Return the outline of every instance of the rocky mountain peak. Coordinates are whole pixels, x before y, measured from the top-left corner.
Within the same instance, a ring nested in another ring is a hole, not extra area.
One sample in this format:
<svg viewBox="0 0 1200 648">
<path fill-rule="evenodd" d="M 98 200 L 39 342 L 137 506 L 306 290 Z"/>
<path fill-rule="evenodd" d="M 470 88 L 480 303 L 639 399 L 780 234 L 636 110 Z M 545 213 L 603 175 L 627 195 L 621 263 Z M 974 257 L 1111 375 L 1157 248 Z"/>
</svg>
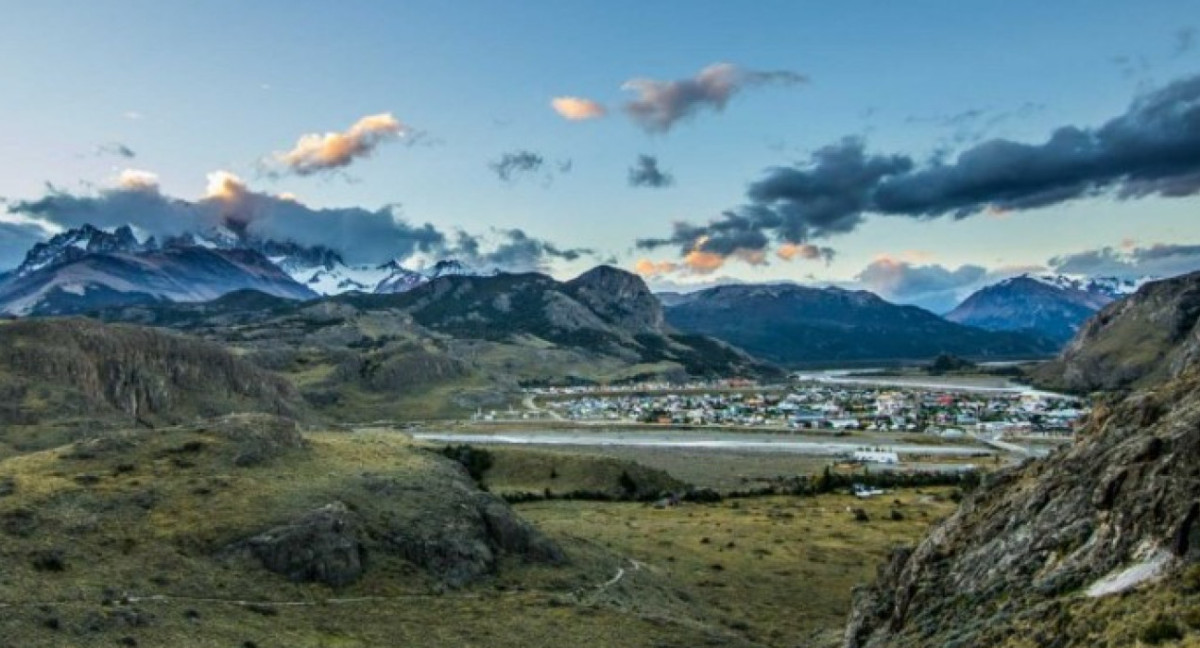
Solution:
<svg viewBox="0 0 1200 648">
<path fill-rule="evenodd" d="M 660 330 L 665 322 L 662 305 L 639 276 L 607 265 L 600 265 L 567 282 L 566 285 L 576 299 L 607 320 L 625 328 L 633 330 Z"/>
<path fill-rule="evenodd" d="M 86 224 L 55 235 L 46 241 L 37 243 L 28 251 L 24 260 L 15 272 L 20 277 L 37 270 L 77 259 L 92 253 L 134 252 L 153 248 L 157 246 L 152 237 L 145 243 L 140 242 L 129 225 L 121 226 L 110 232 Z"/>
</svg>

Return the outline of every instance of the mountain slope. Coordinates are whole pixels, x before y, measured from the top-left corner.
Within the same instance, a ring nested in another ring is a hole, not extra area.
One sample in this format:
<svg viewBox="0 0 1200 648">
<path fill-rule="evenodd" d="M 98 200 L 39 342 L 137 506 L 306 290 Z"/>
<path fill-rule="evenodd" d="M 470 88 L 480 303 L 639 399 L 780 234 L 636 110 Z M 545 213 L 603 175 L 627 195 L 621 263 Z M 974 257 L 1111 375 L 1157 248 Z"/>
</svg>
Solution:
<svg viewBox="0 0 1200 648">
<path fill-rule="evenodd" d="M 1200 357 L 1200 272 L 1144 284 L 1134 295 L 1105 307 L 1083 326 L 1077 335 L 1055 360 L 1038 368 L 1033 376 L 1038 383 L 1047 387 L 1075 391 L 1105 390 L 1144 386 L 1179 374 Z"/>
<path fill-rule="evenodd" d="M 677 328 L 718 338 L 770 361 L 793 366 L 820 362 L 923 359 L 946 353 L 976 358 L 1042 355 L 1053 350 L 1050 342 L 1019 333 L 986 331 L 949 322 L 917 307 L 894 305 L 870 293 L 832 288 L 820 289 L 784 284 L 772 285 L 732 285 L 715 287 L 694 293 L 666 308 L 666 321 Z"/>
<path fill-rule="evenodd" d="M 1145 285 L 1132 297 L 1109 306 L 1091 321 L 1050 370 L 1077 386 L 1136 385 L 1144 388 L 1110 405 L 1098 407 L 1073 444 L 1045 458 L 989 476 L 979 490 L 965 500 L 957 513 L 934 529 L 916 549 L 897 552 L 873 586 L 858 592 L 845 637 L 846 648 L 902 646 L 1119 646 L 1160 643 L 1172 639 L 1200 642 L 1200 464 L 1200 357 L 1196 324 L 1200 308 L 1199 273 Z"/>
<path fill-rule="evenodd" d="M 951 321 L 992 331 L 1030 331 L 1049 339 L 1064 343 L 1071 339 L 1085 320 L 1113 299 L 1107 295 L 1092 293 L 1078 288 L 1057 285 L 1027 276 L 1019 276 L 985 287 L 972 294 L 945 317 Z"/>
<path fill-rule="evenodd" d="M 31 250 L 24 264 L 0 282 L 0 313 L 19 315 L 47 315 L 79 313 L 105 306 L 158 301 L 206 301 L 238 289 L 251 289 L 293 299 L 308 299 L 316 294 L 298 284 L 257 251 L 242 249 L 220 249 L 197 246 L 149 248 L 140 244 L 99 248 L 94 242 L 105 238 L 101 232 L 82 247 L 72 244 L 49 247 L 42 243 Z"/>
<path fill-rule="evenodd" d="M 234 293 L 208 303 L 142 305 L 100 311 L 102 319 L 176 328 L 234 347 L 247 359 L 290 378 L 314 406 L 338 418 L 460 416 L 480 407 L 503 407 L 518 399 L 520 386 L 629 382 L 634 380 L 745 377 L 778 378 L 781 371 L 721 342 L 700 335 L 681 333 L 664 324 L 661 308 L 639 277 L 615 269 L 602 267 L 565 283 L 537 273 L 487 276 L 445 276 L 398 295 L 350 294 L 299 303 L 248 292 Z"/>
<path fill-rule="evenodd" d="M 1152 392 L 1139 393 L 1094 416 L 1081 432 L 1081 441 L 1037 463 L 996 474 L 914 550 L 897 552 L 871 588 L 858 592 L 845 639 L 846 648 L 881 648 L 891 646 L 1122 646 L 1158 642 L 1155 628 L 1170 627 L 1181 637 L 1187 632 L 1186 614 L 1200 608 L 1200 498 L 1195 485 L 1200 479 L 1200 368 L 1193 364 L 1182 376 Z"/>
<path fill-rule="evenodd" d="M 306 408 L 290 384 L 213 344 L 162 331 L 122 325 L 106 325 L 88 319 L 32 319 L 0 324 L 0 455 L 6 442 L 13 446 L 46 447 L 61 439 L 45 428 L 61 424 L 60 433 L 82 432 L 113 425 L 157 425 L 230 411 L 253 411 L 300 416 Z"/>
</svg>

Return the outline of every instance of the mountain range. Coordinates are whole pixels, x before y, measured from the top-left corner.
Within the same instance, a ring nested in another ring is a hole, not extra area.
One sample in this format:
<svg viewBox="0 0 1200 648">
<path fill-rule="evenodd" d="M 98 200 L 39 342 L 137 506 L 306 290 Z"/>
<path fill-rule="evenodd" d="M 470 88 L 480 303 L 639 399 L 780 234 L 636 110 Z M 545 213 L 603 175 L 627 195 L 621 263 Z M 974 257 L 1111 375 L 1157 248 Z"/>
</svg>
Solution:
<svg viewBox="0 0 1200 648">
<path fill-rule="evenodd" d="M 351 293 L 300 302 L 245 289 L 208 302 L 135 304 L 102 309 L 93 313 L 102 320 L 176 329 L 235 350 L 239 357 L 289 378 L 312 408 L 337 418 L 459 416 L 482 407 L 497 407 L 512 402 L 522 386 L 614 383 L 647 380 L 685 380 L 741 377 L 775 380 L 783 377 L 780 369 L 710 337 L 679 331 L 667 324 L 660 304 L 639 276 L 603 265 L 564 283 L 538 273 L 440 276 L 402 294 Z"/>
<path fill-rule="evenodd" d="M 305 247 L 293 243 L 244 237 L 223 228 L 201 234 L 187 233 L 161 241 L 151 237 L 141 237 L 128 225 L 108 231 L 86 225 L 60 233 L 32 247 L 19 267 L 0 276 L 0 313 L 15 315 L 59 315 L 85 312 L 103 307 L 142 303 L 207 301 L 237 290 L 249 289 L 284 298 L 301 300 L 348 292 L 387 293 L 406 291 L 440 276 L 468 274 L 469 270 L 454 260 L 440 261 L 421 273 L 403 267 L 394 261 L 374 266 L 348 266 L 337 252 L 323 247 Z"/>
<path fill-rule="evenodd" d="M 979 359 L 1031 357 L 1050 354 L 1057 348 L 1052 341 L 1026 332 L 995 332 L 951 322 L 920 308 L 893 304 L 867 291 L 806 287 L 793 284 L 745 285 L 720 286 L 669 298 L 665 309 L 666 321 L 677 329 L 716 337 L 765 359 L 786 366 L 801 366 L 837 362 L 860 362 L 918 360 L 946 353 Z"/>
</svg>

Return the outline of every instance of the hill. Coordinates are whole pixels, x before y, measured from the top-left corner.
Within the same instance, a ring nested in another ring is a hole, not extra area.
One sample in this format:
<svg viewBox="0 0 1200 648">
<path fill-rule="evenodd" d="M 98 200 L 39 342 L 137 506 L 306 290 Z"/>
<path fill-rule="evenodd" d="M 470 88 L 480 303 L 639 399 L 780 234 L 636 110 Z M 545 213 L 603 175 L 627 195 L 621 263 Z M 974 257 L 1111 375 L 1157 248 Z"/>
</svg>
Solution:
<svg viewBox="0 0 1200 648">
<path fill-rule="evenodd" d="M 847 648 L 899 646 L 1107 646 L 1152 645 L 1180 640 L 1194 646 L 1200 632 L 1200 502 L 1195 485 L 1200 477 L 1200 356 L 1196 351 L 1200 273 L 1145 285 L 1134 296 L 1105 308 L 1084 328 L 1060 358 L 1042 373 L 1080 389 L 1136 387 L 1140 390 L 1098 407 L 1073 444 L 1042 459 L 994 474 L 950 517 L 913 549 L 896 552 L 873 586 L 858 593 L 844 641 Z"/>
<path fill-rule="evenodd" d="M 135 425 L 158 426 L 231 411 L 244 411 L 303 416 L 307 407 L 289 383 L 214 344 L 164 331 L 124 325 L 107 325 L 81 318 L 13 321 L 0 324 L 0 457 L 12 451 L 50 447 L 106 427 Z"/>
<path fill-rule="evenodd" d="M 1131 296 L 1106 307 L 1089 320 L 1057 358 L 1034 371 L 1033 378 L 1038 384 L 1051 388 L 1081 392 L 1145 387 L 1180 374 L 1200 356 L 1200 272 L 1145 284 Z"/>
<path fill-rule="evenodd" d="M 0 584 L 0 644 L 15 646 L 153 646 L 492 645 L 497 646 L 750 644 L 736 634 L 705 619 L 709 612 L 683 599 L 656 570 L 631 568 L 630 560 L 567 533 L 549 537 L 526 522 L 498 497 L 480 490 L 460 465 L 391 431 L 301 434 L 290 420 L 266 415 L 238 415 L 156 430 L 122 430 L 99 434 L 60 448 L 0 460 L 0 557 L 6 566 Z"/>
<path fill-rule="evenodd" d="M 487 276 L 443 276 L 399 295 L 351 294 L 298 303 L 253 293 L 236 293 L 204 304 L 163 304 L 107 309 L 98 314 L 103 319 L 175 328 L 235 348 L 248 360 L 291 379 L 312 406 L 341 419 L 366 420 L 383 417 L 422 418 L 463 415 L 479 408 L 505 407 L 516 399 L 520 386 L 612 383 L 661 378 L 779 377 L 779 370 L 723 343 L 701 335 L 681 333 L 666 325 L 659 305 L 639 277 L 603 266 L 565 283 L 536 273 Z"/>
<path fill-rule="evenodd" d="M 985 287 L 974 293 L 944 317 L 951 321 L 992 331 L 1026 331 L 1063 344 L 1070 340 L 1086 320 L 1102 307 L 1113 301 L 1111 296 L 1053 283 L 1026 276 L 1019 276 Z"/>
<path fill-rule="evenodd" d="M 682 330 L 715 337 L 772 362 L 792 366 L 851 361 L 923 360 L 945 353 L 976 359 L 1037 356 L 1053 352 L 1054 343 L 1021 333 L 987 331 L 950 322 L 917 307 L 894 305 L 869 292 L 779 284 L 720 286 L 689 294 L 666 308 L 666 322 Z"/>
</svg>

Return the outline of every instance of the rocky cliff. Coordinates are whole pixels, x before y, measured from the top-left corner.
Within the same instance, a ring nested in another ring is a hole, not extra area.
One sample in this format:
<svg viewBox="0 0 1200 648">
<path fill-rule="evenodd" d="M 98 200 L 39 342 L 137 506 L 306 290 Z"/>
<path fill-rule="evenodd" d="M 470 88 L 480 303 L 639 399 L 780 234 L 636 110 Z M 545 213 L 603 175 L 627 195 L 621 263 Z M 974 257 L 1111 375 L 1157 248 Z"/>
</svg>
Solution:
<svg viewBox="0 0 1200 648">
<path fill-rule="evenodd" d="M 1200 358 L 1200 272 L 1144 284 L 1135 294 L 1106 307 L 1089 320 L 1056 360 L 1038 369 L 1034 375 L 1035 381 L 1047 387 L 1075 391 L 1111 390 L 1142 387 L 1179 375 Z"/>
<path fill-rule="evenodd" d="M 936 527 L 916 549 L 896 551 L 873 585 L 858 592 L 845 635 L 845 648 L 900 646 L 1121 646 L 1200 637 L 1200 364 L 1195 353 L 1199 274 L 1148 285 L 1130 299 L 1107 308 L 1085 328 L 1057 364 L 1072 384 L 1085 388 L 1139 384 L 1143 389 L 1100 406 L 1072 444 L 1047 458 L 989 476 L 952 517 Z"/>
<path fill-rule="evenodd" d="M 87 319 L 20 320 L 0 325 L 0 424 L 13 425 L 41 423 L 71 417 L 86 419 L 94 426 L 106 422 L 154 424 L 235 411 L 255 411 L 298 416 L 304 409 L 299 396 L 286 381 L 258 368 L 214 344 L 158 330 L 122 325 L 107 325 Z"/>
</svg>

